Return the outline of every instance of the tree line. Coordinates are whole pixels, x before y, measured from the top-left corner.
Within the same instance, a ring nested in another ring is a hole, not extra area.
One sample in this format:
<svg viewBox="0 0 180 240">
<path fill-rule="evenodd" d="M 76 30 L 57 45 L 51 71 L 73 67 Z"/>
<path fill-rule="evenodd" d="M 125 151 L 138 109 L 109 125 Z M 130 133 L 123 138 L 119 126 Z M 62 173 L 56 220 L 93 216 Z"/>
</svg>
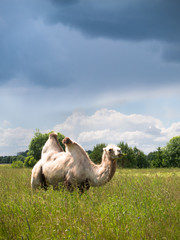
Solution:
<svg viewBox="0 0 180 240">
<path fill-rule="evenodd" d="M 120 142 L 118 145 L 121 149 L 124 155 L 118 159 L 117 163 L 119 167 L 124 168 L 148 168 L 171 167 L 180 167 L 180 136 L 176 136 L 171 139 L 164 147 L 158 147 L 157 150 L 146 155 L 145 153 L 136 147 L 132 148 L 128 144 L 124 142 Z M 27 151 L 18 153 L 17 156 L 0 156 L 0 164 L 11 163 L 13 168 L 20 167 L 33 167 L 40 158 L 42 149 L 49 136 L 47 133 L 43 134 L 38 130 L 34 134 L 34 136 L 31 141 L 29 145 L 29 149 Z M 87 151 L 92 161 L 96 163 L 100 163 L 101 161 L 103 149 L 106 146 L 104 142 L 95 146 L 92 150 Z M 65 136 L 58 132 L 58 140 L 63 148 L 64 150 L 64 145 L 62 144 L 62 140 Z"/>
</svg>

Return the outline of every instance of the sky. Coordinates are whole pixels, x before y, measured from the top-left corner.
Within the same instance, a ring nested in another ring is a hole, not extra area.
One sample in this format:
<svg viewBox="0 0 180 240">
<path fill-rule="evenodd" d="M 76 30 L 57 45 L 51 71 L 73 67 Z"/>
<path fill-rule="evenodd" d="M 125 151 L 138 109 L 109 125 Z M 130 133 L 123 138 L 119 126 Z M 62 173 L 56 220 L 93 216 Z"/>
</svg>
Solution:
<svg viewBox="0 0 180 240">
<path fill-rule="evenodd" d="M 172 137 L 180 135 L 180 13 L 180 0 L 157 0 L 151 1 L 141 0 L 27 0 L 0 0 L 0 7 L 0 156 L 15 155 L 19 152 L 26 150 L 37 128 L 43 133 L 47 133 L 53 130 L 71 138 L 79 143 L 87 150 L 92 150 L 97 143 L 113 143 L 117 144 L 123 141 L 132 147 L 136 146 L 147 154 L 159 147 L 165 146 Z"/>
</svg>

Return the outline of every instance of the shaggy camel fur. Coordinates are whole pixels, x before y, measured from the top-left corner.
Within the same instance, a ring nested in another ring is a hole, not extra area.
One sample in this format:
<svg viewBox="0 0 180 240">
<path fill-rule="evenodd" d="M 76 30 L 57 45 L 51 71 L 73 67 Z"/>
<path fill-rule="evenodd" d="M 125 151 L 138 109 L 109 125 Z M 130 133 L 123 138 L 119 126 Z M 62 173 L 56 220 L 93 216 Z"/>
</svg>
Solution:
<svg viewBox="0 0 180 240">
<path fill-rule="evenodd" d="M 109 145 L 105 148 L 103 150 L 102 160 L 101 164 L 97 165 L 92 162 L 82 147 L 78 144 L 70 139 L 66 137 L 63 141 L 66 148 L 66 152 L 57 152 L 53 144 L 52 148 L 47 143 L 44 147 L 48 145 L 48 151 L 44 153 L 42 150 L 42 159 L 35 165 L 32 171 L 32 175 L 31 179 L 32 189 L 35 189 L 40 186 L 45 187 L 48 185 L 53 185 L 54 188 L 57 188 L 59 183 L 63 183 L 66 188 L 70 191 L 73 191 L 76 186 L 83 193 L 85 189 L 89 189 L 90 185 L 93 186 L 101 186 L 110 181 L 114 174 L 116 170 L 116 158 L 121 155 L 121 149 L 114 145 Z M 56 138 L 56 134 L 52 134 L 50 138 Z M 53 143 L 57 142 L 54 139 Z"/>
<path fill-rule="evenodd" d="M 45 155 L 43 154 L 48 154 L 53 151 L 56 152 L 62 152 L 64 151 L 59 142 L 57 138 L 57 134 L 56 132 L 52 132 L 49 136 L 49 137 L 44 146 L 43 147 L 41 154 L 41 158 Z"/>
<path fill-rule="evenodd" d="M 81 146 L 75 142 L 71 141 L 72 140 L 68 138 L 64 138 L 63 143 L 64 143 L 66 148 L 66 152 L 70 152 L 74 159 L 78 159 L 77 160 L 73 167 L 66 178 L 66 182 L 67 181 L 72 184 L 73 184 L 74 179 L 76 181 L 88 181 L 91 187 L 92 186 L 100 186 L 105 184 L 111 180 L 116 170 L 117 164 L 116 159 L 122 155 L 121 149 L 115 145 L 109 144 L 107 147 L 103 148 L 103 152 L 101 164 L 96 164 L 92 162 L 87 154 Z"/>
<path fill-rule="evenodd" d="M 41 154 L 41 158 L 35 165 L 32 170 L 31 179 L 31 185 L 33 190 L 41 186 L 41 187 L 46 189 L 47 187 L 47 186 L 44 175 L 42 171 L 43 166 L 45 163 L 46 162 L 52 160 L 52 156 L 60 152 L 64 152 L 63 148 L 61 147 L 57 138 L 57 133 L 53 132 L 49 135 L 49 137 L 44 146 L 43 147 Z"/>
</svg>

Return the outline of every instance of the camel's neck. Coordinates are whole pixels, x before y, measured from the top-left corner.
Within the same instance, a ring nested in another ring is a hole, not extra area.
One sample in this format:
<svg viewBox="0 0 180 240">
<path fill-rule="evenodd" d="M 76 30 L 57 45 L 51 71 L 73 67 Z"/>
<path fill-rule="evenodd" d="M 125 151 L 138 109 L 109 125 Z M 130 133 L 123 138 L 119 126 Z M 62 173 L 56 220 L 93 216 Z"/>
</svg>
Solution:
<svg viewBox="0 0 180 240">
<path fill-rule="evenodd" d="M 114 160 L 109 159 L 109 158 L 106 152 L 104 152 L 102 157 L 102 161 L 100 165 L 96 165 L 92 166 L 93 168 L 93 173 L 91 179 L 90 178 L 91 185 L 95 186 L 99 186 L 103 185 L 111 180 L 115 173 L 117 165 L 116 161 Z"/>
<path fill-rule="evenodd" d="M 106 152 L 103 153 L 102 160 L 101 164 L 99 165 L 94 164 L 90 159 L 85 151 L 76 143 L 72 145 L 66 146 L 66 152 L 70 152 L 73 157 L 75 161 L 79 162 L 82 167 L 83 164 L 84 168 L 85 166 L 83 174 L 87 175 L 86 176 L 86 177 L 92 186 L 99 186 L 103 185 L 109 181 L 110 181 L 112 177 L 113 177 L 116 170 L 116 162 L 109 158 Z"/>
</svg>

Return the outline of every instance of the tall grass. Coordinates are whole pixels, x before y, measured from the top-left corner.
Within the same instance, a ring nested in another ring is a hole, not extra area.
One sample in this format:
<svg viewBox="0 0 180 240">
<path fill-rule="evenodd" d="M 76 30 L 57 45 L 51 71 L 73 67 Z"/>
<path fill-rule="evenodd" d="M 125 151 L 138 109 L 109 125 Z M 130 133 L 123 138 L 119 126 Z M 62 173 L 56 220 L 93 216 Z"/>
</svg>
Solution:
<svg viewBox="0 0 180 240">
<path fill-rule="evenodd" d="M 30 185 L 31 169 L 10 169 L 4 167 L 0 169 L 0 239 L 31 239 L 35 240 L 41 239 L 45 240 L 56 239 L 129 239 L 179 239 L 180 235 L 180 218 L 179 214 L 180 206 L 180 169 L 159 169 L 137 170 L 118 170 L 113 178 L 109 183 L 102 187 L 96 188 L 92 188 L 86 193 L 81 196 L 77 192 L 71 193 L 64 191 L 53 191 L 51 188 L 47 191 L 40 190 L 36 193 L 32 195 Z"/>
</svg>

